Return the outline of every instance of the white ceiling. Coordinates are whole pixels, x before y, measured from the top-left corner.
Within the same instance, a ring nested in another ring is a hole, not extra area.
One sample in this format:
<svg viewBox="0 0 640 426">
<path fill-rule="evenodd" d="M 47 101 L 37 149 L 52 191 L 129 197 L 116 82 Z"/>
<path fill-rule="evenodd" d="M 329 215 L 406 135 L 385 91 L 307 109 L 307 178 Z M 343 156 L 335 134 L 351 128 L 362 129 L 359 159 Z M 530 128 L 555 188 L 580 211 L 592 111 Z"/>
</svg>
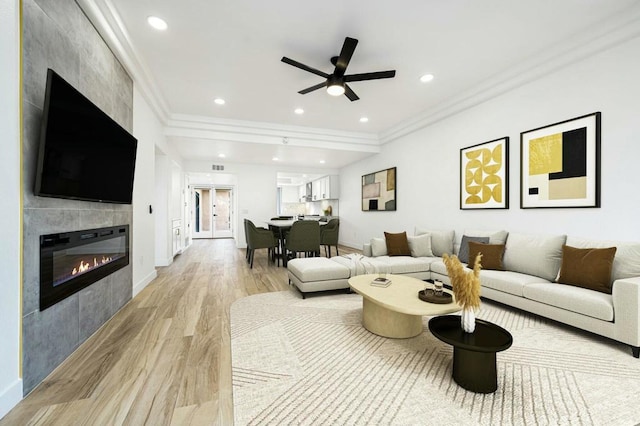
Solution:
<svg viewBox="0 0 640 426">
<path fill-rule="evenodd" d="M 283 164 L 336 169 L 379 151 L 379 146 L 426 117 L 437 117 L 438 111 L 451 108 L 482 91 L 489 97 L 494 88 L 544 66 L 566 53 L 581 47 L 622 19 L 630 8 L 639 8 L 636 0 L 407 0 L 402 2 L 375 0 L 327 0 L 320 2 L 293 0 L 135 0 L 79 0 L 82 6 L 113 48 L 167 125 L 168 139 L 185 159 L 210 159 L 216 162 L 271 163 L 277 155 Z M 396 69 L 396 78 L 350 83 L 361 99 L 352 103 L 344 96 L 333 98 L 322 89 L 303 96 L 296 91 L 321 82 L 322 78 L 280 62 L 283 55 L 329 73 L 333 71 L 329 59 L 338 54 L 346 35 L 360 40 L 346 74 Z M 166 20 L 169 29 L 160 33 L 146 24 L 148 15 L 156 15 Z M 419 81 L 421 74 L 433 73 L 436 79 L 426 84 Z M 213 103 L 217 96 L 226 99 L 224 107 Z M 292 111 L 299 106 L 306 112 L 298 116 Z M 360 116 L 368 116 L 369 123 L 359 123 Z M 218 159 L 218 153 L 226 153 L 226 159 Z"/>
</svg>

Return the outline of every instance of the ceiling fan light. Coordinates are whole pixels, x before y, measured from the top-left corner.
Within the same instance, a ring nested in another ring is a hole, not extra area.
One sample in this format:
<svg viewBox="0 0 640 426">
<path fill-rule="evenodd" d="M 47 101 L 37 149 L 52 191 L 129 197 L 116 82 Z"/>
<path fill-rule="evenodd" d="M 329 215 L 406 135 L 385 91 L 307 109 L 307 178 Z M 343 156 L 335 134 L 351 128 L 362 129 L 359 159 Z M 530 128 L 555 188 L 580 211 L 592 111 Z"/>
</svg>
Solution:
<svg viewBox="0 0 640 426">
<path fill-rule="evenodd" d="M 333 84 L 328 86 L 327 87 L 327 92 L 329 95 L 336 96 L 340 96 L 344 94 L 345 90 L 344 86 L 336 83 Z"/>
</svg>

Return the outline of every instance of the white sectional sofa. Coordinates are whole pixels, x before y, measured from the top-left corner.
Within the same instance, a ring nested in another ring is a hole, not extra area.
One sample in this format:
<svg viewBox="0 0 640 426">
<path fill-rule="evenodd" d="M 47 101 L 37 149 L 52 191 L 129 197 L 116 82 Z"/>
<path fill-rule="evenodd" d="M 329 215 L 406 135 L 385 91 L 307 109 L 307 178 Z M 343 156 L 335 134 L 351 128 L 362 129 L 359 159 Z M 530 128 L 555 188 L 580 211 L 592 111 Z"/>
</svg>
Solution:
<svg viewBox="0 0 640 426">
<path fill-rule="evenodd" d="M 540 235 L 486 231 L 465 231 L 464 235 L 483 239 L 490 244 L 504 244 L 503 270 L 481 270 L 482 297 L 493 300 L 631 345 L 634 357 L 640 357 L 640 243 L 609 241 L 600 241 L 557 235 Z M 420 256 L 387 256 L 384 249 L 384 239 L 373 239 L 371 244 L 364 244 L 363 255 L 358 261 L 355 256 L 340 256 L 329 259 L 323 258 L 294 259 L 289 264 L 289 279 L 302 293 L 336 289 L 349 289 L 348 278 L 354 275 L 381 271 L 412 276 L 423 280 L 437 279 L 451 285 L 441 256 L 445 253 L 459 253 L 460 237 L 456 243 L 454 231 L 416 229 L 416 235 L 430 235 L 431 253 L 427 256 L 411 252 Z M 561 268 L 563 253 L 563 245 L 580 248 L 595 248 L 616 247 L 611 274 L 611 294 L 582 287 L 555 282 Z"/>
</svg>

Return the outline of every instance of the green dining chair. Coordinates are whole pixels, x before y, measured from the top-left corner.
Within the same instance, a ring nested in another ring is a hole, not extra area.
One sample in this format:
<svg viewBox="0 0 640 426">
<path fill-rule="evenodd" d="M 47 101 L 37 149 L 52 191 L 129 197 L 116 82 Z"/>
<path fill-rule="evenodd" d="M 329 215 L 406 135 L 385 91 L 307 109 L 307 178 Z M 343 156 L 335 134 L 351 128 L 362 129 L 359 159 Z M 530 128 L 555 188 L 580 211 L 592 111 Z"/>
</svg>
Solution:
<svg viewBox="0 0 640 426">
<path fill-rule="evenodd" d="M 325 249 L 325 253 L 326 257 L 331 257 L 331 246 L 335 246 L 336 250 L 336 255 L 339 256 L 338 246 L 339 226 L 339 219 L 331 219 L 328 223 L 320 228 L 320 243 Z"/>
<path fill-rule="evenodd" d="M 245 219 L 245 224 L 247 233 L 248 255 L 248 260 L 251 269 L 253 265 L 255 250 L 264 248 L 268 249 L 268 256 L 272 263 L 276 261 L 276 250 L 278 246 L 278 243 L 272 231 L 264 228 L 257 228 L 252 221 Z"/>
<path fill-rule="evenodd" d="M 294 222 L 291 228 L 285 238 L 285 247 L 287 255 L 284 258 L 284 264 L 286 267 L 286 259 L 298 257 L 298 253 L 303 253 L 307 257 L 320 255 L 320 224 L 316 221 L 308 221 L 303 220 Z"/>
</svg>

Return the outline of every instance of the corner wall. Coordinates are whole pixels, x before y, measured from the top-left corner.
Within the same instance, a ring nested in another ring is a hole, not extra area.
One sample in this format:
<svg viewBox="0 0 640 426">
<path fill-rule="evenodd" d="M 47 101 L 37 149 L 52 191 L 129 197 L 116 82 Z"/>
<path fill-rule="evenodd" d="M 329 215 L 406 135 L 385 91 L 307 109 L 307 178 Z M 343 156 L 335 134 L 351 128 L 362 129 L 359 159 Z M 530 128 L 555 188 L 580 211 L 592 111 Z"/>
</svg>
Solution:
<svg viewBox="0 0 640 426">
<path fill-rule="evenodd" d="M 23 228 L 23 362 L 24 394 L 28 393 L 44 379 L 47 375 L 126 303 L 132 296 L 132 264 L 86 288 L 44 311 L 39 311 L 39 236 L 43 234 L 126 224 L 132 224 L 132 206 L 36 197 L 33 194 L 35 172 L 45 90 L 47 68 L 52 68 L 128 131 L 132 131 L 133 86 L 131 79 L 74 0 L 23 0 L 23 109 L 24 117 L 23 162 L 24 219 Z M 135 259 L 135 251 L 131 249 L 131 259 Z"/>
<path fill-rule="evenodd" d="M 2 1 L 0 5 L 0 91 L 0 129 L 2 129 L 2 155 L 0 155 L 0 192 L 2 199 L 0 206 L 0 239 L 2 250 L 0 260 L 0 345 L 0 419 L 19 402 L 23 395 L 20 367 L 20 305 L 21 301 L 20 262 L 20 210 L 21 206 L 20 191 L 20 105 L 19 101 L 20 87 L 20 32 L 19 1 Z"/>
<path fill-rule="evenodd" d="M 640 89 L 637 78 L 640 73 L 640 38 L 634 38 L 542 77 L 537 80 L 384 145 L 380 154 L 345 168 L 341 171 L 340 205 L 341 209 L 341 243 L 360 248 L 373 237 L 380 237 L 384 231 L 413 233 L 416 226 L 435 229 L 455 229 L 458 242 L 465 229 L 505 229 L 511 232 L 561 234 L 601 239 L 640 241 L 637 213 L 640 209 L 640 199 L 637 192 L 640 124 L 638 120 Z M 602 111 L 601 208 L 553 209 L 520 209 L 520 132 L 591 113 Z M 510 137 L 509 210 L 459 210 L 459 149 L 503 137 Z M 393 166 L 397 167 L 397 190 L 398 210 L 394 212 L 361 212 L 361 175 Z"/>
<path fill-rule="evenodd" d="M 136 225 L 132 240 L 133 244 L 133 251 L 137 254 L 132 258 L 133 272 L 133 293 L 134 297 L 157 276 L 155 265 L 155 219 L 159 207 L 156 203 L 155 190 L 155 142 L 164 138 L 162 127 L 143 97 L 134 84 L 133 97 L 133 134 L 138 140 L 135 177 L 133 195 L 133 221 Z M 148 209 L 151 205 L 152 212 Z"/>
</svg>

